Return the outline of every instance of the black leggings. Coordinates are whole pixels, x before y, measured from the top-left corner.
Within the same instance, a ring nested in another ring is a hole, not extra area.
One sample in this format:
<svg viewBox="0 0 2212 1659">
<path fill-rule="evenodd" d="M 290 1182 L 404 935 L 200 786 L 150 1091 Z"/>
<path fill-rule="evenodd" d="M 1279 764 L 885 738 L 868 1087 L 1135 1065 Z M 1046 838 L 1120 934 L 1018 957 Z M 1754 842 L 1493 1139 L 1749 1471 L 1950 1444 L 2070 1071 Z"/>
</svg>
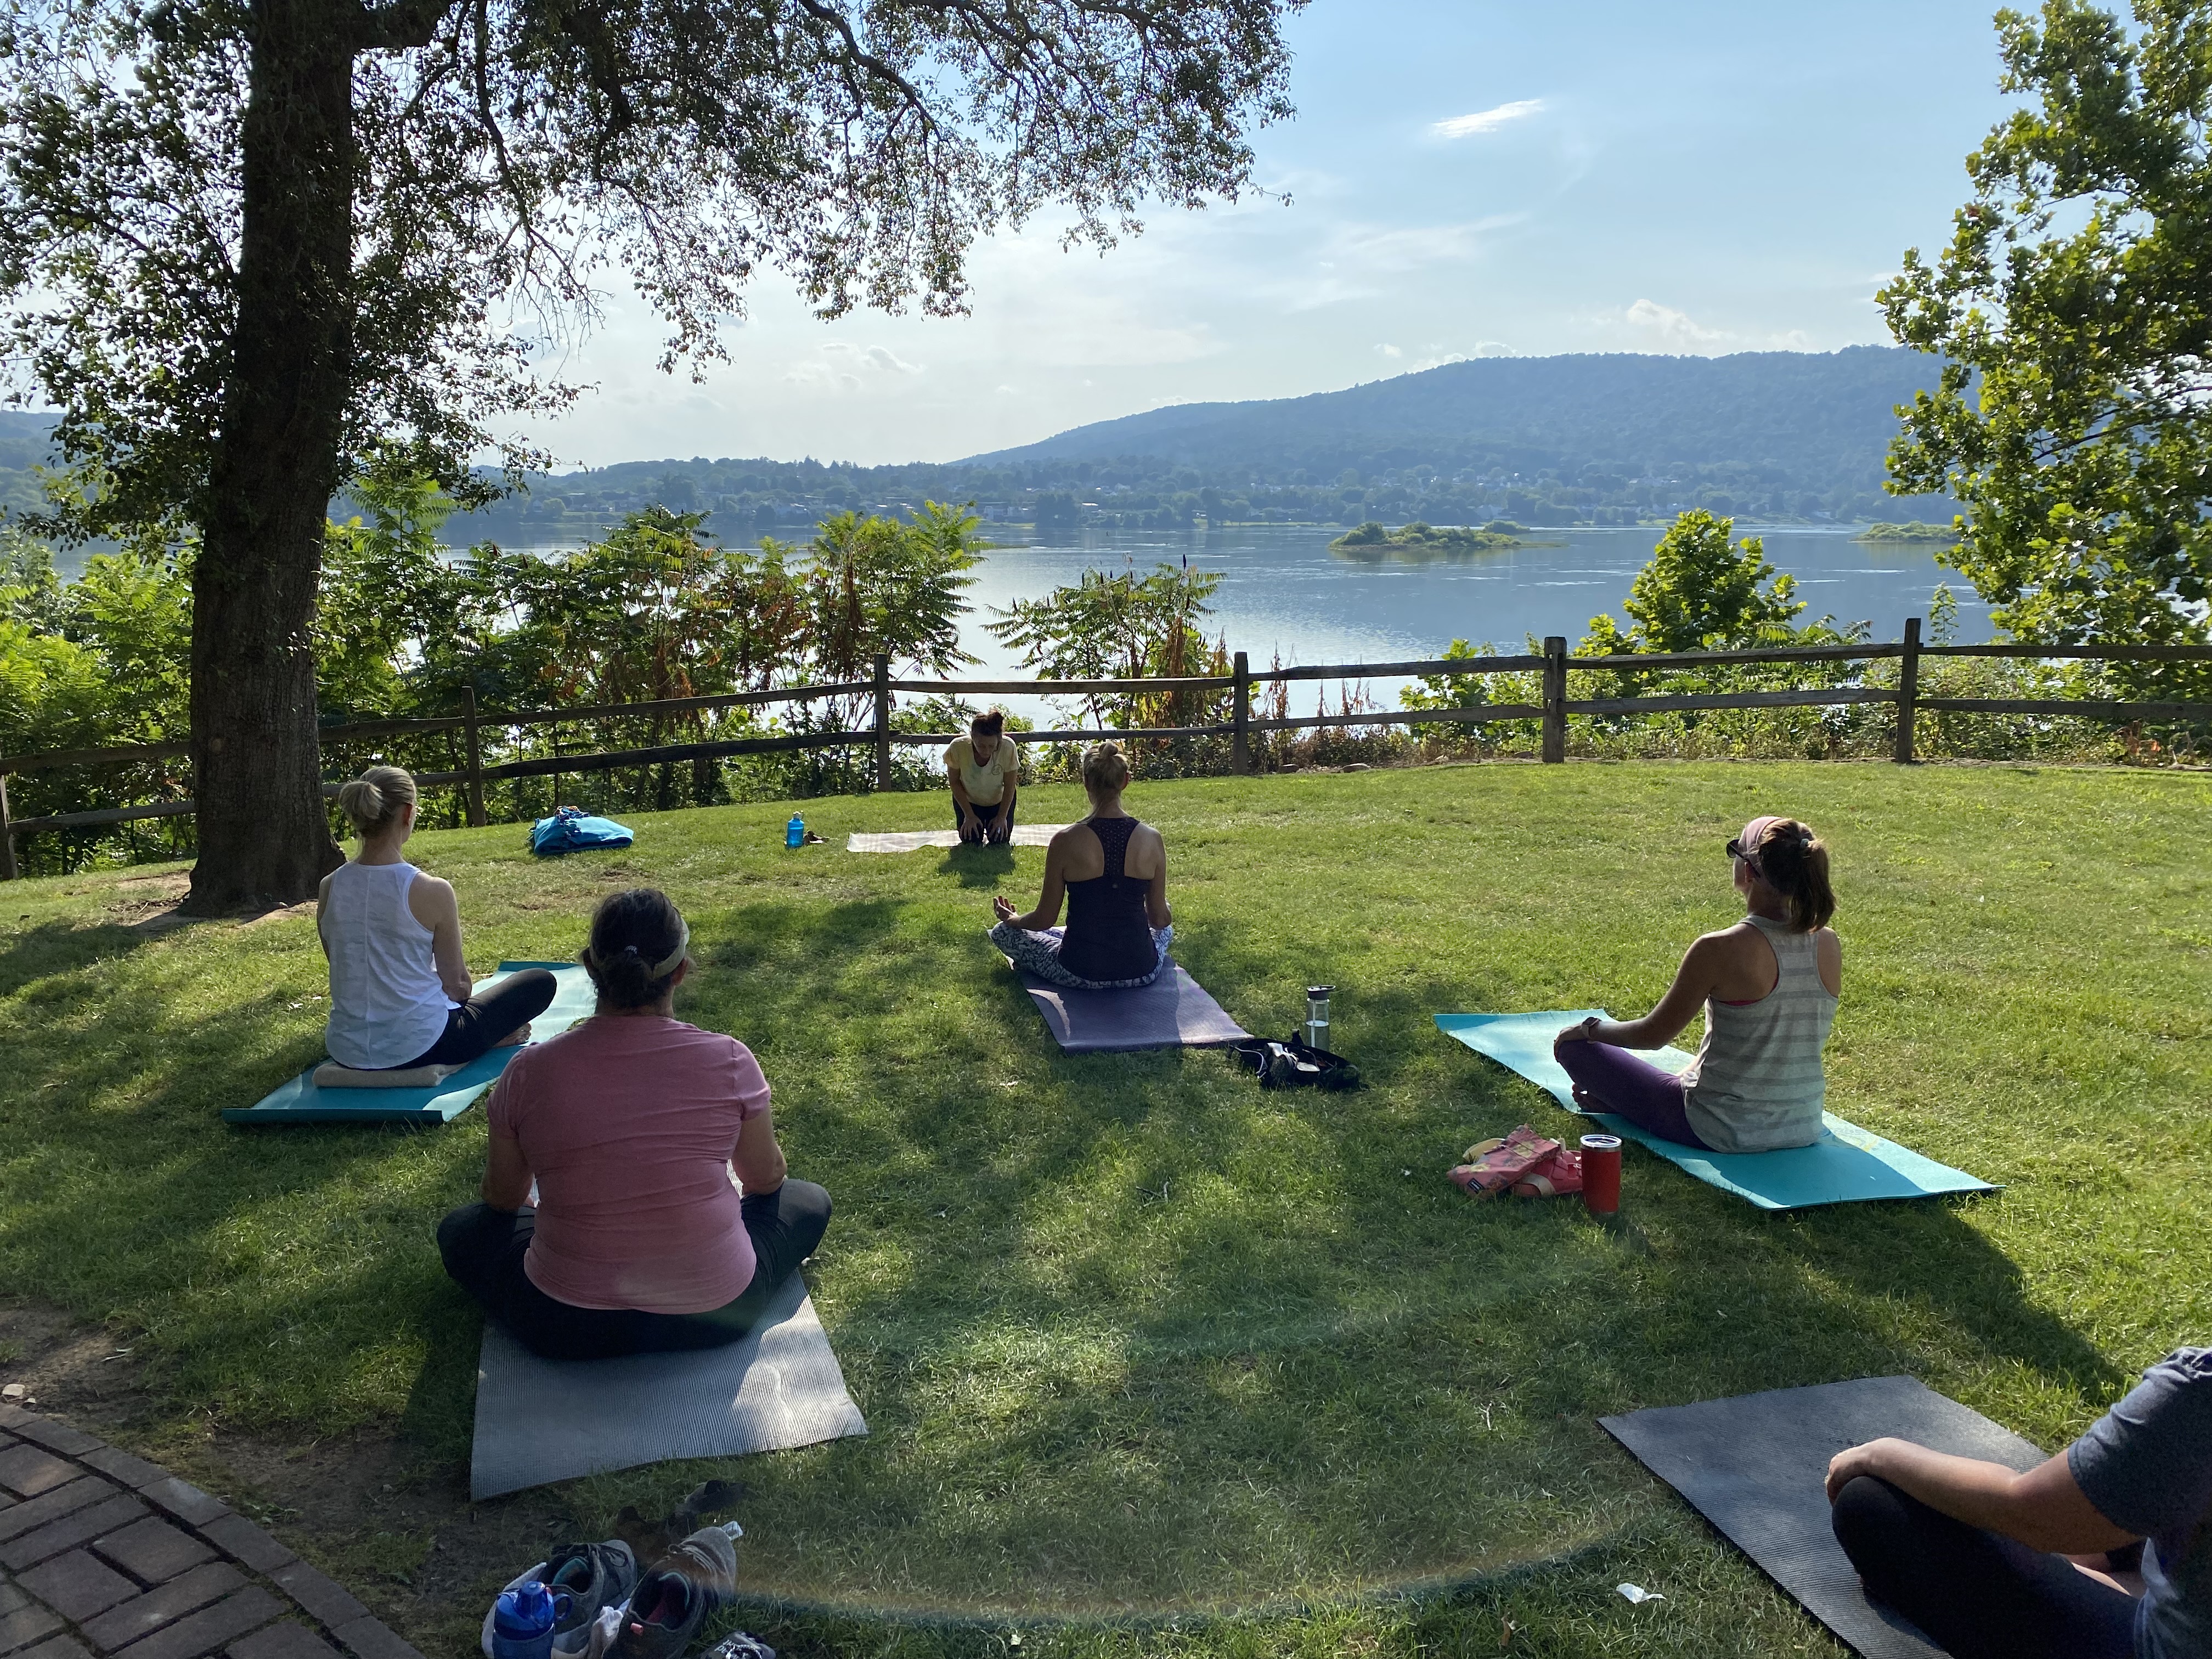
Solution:
<svg viewBox="0 0 2212 1659">
<path fill-rule="evenodd" d="M 430 1066 L 461 1066 L 477 1059 L 505 1037 L 544 1012 L 557 993 L 557 981 L 550 970 L 541 968 L 521 969 L 461 1006 L 449 1010 L 447 1029 L 429 1048 L 397 1070 Z"/>
<path fill-rule="evenodd" d="M 972 811 L 982 826 L 981 835 L 988 842 L 994 833 L 991 827 L 1000 810 L 1000 804 L 980 805 L 971 803 L 969 810 Z M 964 836 L 968 834 L 969 819 L 956 799 L 952 804 L 956 828 Z M 1015 822 L 1015 803 L 1009 799 L 1004 802 L 1006 812 L 1006 834 L 1010 838 Z"/>
<path fill-rule="evenodd" d="M 1832 1530 L 1873 1599 L 1904 1614 L 1954 1659 L 2131 1659 L 2136 1601 L 2126 1594 L 2083 1575 L 2065 1559 L 1954 1521 L 1878 1478 L 1862 1475 L 1846 1484 L 1832 1509 Z"/>
<path fill-rule="evenodd" d="M 586 1359 L 721 1346 L 744 1338 L 757 1324 L 776 1291 L 819 1243 L 830 1218 L 831 1201 L 824 1188 L 791 1178 L 772 1193 L 744 1196 L 740 1211 L 757 1258 L 755 1275 L 742 1294 L 720 1309 L 689 1315 L 582 1308 L 559 1301 L 540 1290 L 527 1276 L 523 1263 L 536 1219 L 533 1209 L 504 1212 L 477 1202 L 451 1212 L 440 1224 L 436 1238 L 447 1273 L 533 1352 L 551 1359 Z"/>
</svg>

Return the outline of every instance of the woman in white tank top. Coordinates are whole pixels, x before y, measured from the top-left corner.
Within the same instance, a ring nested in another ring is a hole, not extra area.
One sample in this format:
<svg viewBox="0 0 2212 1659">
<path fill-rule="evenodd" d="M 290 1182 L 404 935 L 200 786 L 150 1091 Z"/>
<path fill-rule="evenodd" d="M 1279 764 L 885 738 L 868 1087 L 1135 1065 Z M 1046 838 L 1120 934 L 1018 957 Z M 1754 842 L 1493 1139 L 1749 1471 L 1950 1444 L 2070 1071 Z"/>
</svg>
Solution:
<svg viewBox="0 0 2212 1659">
<path fill-rule="evenodd" d="M 318 902 L 317 926 L 330 967 L 331 1011 L 325 1042 L 332 1059 L 349 1067 L 379 1070 L 465 1065 L 493 1047 L 527 1042 L 530 1021 L 549 1006 L 557 987 L 552 974 L 540 968 L 514 973 L 476 998 L 464 957 L 456 896 L 450 884 L 407 864 L 400 852 L 414 827 L 417 793 L 411 776 L 398 768 L 377 767 L 342 787 L 338 800 L 362 838 L 356 856 L 324 878 Z"/>
<path fill-rule="evenodd" d="M 1650 1013 L 1635 1021 L 1585 1020 L 1560 1032 L 1554 1053 L 1586 1108 L 1620 1115 L 1661 1138 L 1720 1152 L 1752 1152 L 1809 1145 L 1824 1133 L 1825 1081 L 1820 1055 L 1841 994 L 1841 945 L 1828 923 L 1835 909 L 1826 848 L 1806 825 L 1793 819 L 1768 817 L 1753 819 L 1727 848 L 1747 914 L 1742 922 L 1698 939 L 1686 954 L 1671 989 Z M 1695 1061 L 1678 1078 L 1628 1051 L 1663 1048 L 1703 1006 L 1707 1028 Z"/>
</svg>

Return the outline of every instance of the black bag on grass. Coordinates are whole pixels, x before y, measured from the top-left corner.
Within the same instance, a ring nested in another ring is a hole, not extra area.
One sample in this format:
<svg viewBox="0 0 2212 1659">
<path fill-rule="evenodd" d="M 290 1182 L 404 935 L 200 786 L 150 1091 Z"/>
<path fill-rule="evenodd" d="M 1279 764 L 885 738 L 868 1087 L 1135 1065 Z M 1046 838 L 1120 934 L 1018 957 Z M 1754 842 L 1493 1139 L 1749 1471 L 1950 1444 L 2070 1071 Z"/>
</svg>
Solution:
<svg viewBox="0 0 2212 1659">
<path fill-rule="evenodd" d="M 1236 1044 L 1233 1050 L 1242 1066 L 1256 1073 L 1262 1088 L 1316 1087 L 1332 1091 L 1354 1089 L 1363 1086 L 1358 1067 L 1339 1054 L 1308 1046 L 1295 1035 L 1285 1042 L 1256 1038 Z"/>
</svg>

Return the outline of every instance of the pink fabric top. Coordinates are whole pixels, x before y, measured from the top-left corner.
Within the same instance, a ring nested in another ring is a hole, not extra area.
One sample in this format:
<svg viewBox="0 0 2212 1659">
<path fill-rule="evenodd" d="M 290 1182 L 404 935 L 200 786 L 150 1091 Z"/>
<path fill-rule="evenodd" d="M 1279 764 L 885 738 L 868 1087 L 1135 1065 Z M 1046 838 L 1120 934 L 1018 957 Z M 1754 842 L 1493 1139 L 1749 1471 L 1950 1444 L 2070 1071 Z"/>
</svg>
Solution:
<svg viewBox="0 0 2212 1659">
<path fill-rule="evenodd" d="M 753 1054 L 737 1040 L 665 1017 L 628 1015 L 592 1018 L 549 1040 L 526 1047 L 505 1070 L 487 1111 L 492 1130 L 514 1137 L 539 1187 L 535 1229 L 524 1264 L 528 1278 L 547 1295 L 577 1307 L 690 1314 L 720 1308 L 744 1292 L 757 1266 L 730 1162 L 741 1122 L 769 1109 L 770 1089 Z"/>
</svg>

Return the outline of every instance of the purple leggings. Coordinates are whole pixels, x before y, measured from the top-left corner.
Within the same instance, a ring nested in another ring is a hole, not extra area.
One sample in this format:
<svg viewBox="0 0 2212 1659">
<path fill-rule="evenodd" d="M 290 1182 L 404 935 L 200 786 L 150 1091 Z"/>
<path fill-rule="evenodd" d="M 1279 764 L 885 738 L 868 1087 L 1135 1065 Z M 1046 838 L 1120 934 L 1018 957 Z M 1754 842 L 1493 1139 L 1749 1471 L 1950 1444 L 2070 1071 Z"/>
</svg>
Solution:
<svg viewBox="0 0 2212 1659">
<path fill-rule="evenodd" d="M 1556 1041 L 1553 1055 L 1578 1088 L 1601 1110 L 1618 1115 L 1662 1139 L 1710 1151 L 1691 1125 L 1685 1109 L 1685 1086 L 1680 1078 L 1661 1070 L 1626 1048 L 1589 1040 Z"/>
</svg>

